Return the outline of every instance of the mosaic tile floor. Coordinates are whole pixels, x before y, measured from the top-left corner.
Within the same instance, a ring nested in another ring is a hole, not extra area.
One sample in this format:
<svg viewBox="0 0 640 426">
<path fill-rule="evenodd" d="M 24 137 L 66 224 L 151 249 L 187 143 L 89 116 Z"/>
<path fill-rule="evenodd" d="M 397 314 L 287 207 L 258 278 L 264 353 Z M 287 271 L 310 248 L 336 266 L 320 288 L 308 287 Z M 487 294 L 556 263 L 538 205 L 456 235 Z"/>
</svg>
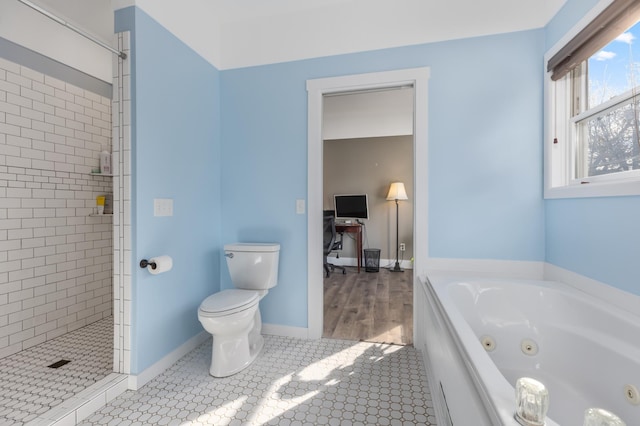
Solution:
<svg viewBox="0 0 640 426">
<path fill-rule="evenodd" d="M 434 411 L 420 354 L 412 346 L 400 346 L 340 340 L 308 340 L 271 336 L 265 336 L 265 348 L 259 358 L 246 370 L 227 378 L 214 378 L 208 375 L 211 346 L 210 340 L 203 344 L 179 361 L 168 370 L 137 391 L 127 391 L 80 424 L 85 425 L 365 425 L 435 425 Z"/>
<path fill-rule="evenodd" d="M 112 372 L 113 368 L 113 319 L 109 317 L 92 324 L 0 360 L 0 425 L 5 426 L 22 425 L 83 390 Z M 72 361 L 56 370 L 46 366 L 62 359 Z"/>
</svg>

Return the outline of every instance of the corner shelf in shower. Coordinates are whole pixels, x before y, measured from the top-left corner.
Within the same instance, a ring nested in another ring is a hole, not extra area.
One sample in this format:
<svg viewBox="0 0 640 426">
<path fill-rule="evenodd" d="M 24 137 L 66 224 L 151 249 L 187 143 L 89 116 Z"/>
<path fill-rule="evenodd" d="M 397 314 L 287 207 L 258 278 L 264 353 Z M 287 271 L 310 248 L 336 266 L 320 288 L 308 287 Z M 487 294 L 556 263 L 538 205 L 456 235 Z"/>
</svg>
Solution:
<svg viewBox="0 0 640 426">
<path fill-rule="evenodd" d="M 113 177 L 114 175 L 115 174 L 111 174 L 95 173 L 90 173 L 90 175 L 95 176 L 109 177 Z"/>
<path fill-rule="evenodd" d="M 88 215 L 91 217 L 109 217 L 113 216 L 113 213 L 105 214 L 107 213 L 103 214 L 92 213 Z"/>
</svg>

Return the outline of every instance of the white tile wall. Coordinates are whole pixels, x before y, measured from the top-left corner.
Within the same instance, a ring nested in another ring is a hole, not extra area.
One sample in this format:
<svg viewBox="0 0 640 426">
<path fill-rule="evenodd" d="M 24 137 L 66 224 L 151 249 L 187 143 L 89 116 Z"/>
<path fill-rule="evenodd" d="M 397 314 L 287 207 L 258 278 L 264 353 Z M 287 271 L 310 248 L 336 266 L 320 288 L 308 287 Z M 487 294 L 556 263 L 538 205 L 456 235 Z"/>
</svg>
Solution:
<svg viewBox="0 0 640 426">
<path fill-rule="evenodd" d="M 0 58 L 0 358 L 4 357 L 112 315 L 112 267 L 113 259 L 112 216 L 93 217 L 96 196 L 112 192 L 112 177 L 91 176 L 91 170 L 99 167 L 98 152 L 111 149 L 111 100 L 9 61 Z"/>
<path fill-rule="evenodd" d="M 131 315 L 131 259 L 132 255 L 131 238 L 131 200 L 130 196 L 131 170 L 131 138 L 130 113 L 131 109 L 130 84 L 130 60 L 119 58 L 114 63 L 113 74 L 114 78 L 113 83 L 114 90 L 112 107 L 113 115 L 113 156 L 114 176 L 113 180 L 114 194 L 114 224 L 113 245 L 115 262 L 113 279 L 115 332 L 114 333 L 114 372 L 129 374 Z M 125 52 L 130 58 L 130 32 L 116 34 L 119 51 Z"/>
</svg>

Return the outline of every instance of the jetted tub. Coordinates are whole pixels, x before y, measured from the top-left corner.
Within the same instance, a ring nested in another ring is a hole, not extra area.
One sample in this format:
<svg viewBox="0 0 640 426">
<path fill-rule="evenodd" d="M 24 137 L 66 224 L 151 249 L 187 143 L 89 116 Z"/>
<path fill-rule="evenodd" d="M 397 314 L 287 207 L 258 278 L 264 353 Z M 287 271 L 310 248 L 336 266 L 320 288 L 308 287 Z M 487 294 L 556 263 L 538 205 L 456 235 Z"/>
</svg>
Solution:
<svg viewBox="0 0 640 426">
<path fill-rule="evenodd" d="M 616 414 L 629 426 L 640 425 L 640 358 L 640 317 L 614 307 L 574 288 L 558 282 L 492 279 L 459 279 L 442 276 L 432 276 L 419 280 L 416 298 L 416 345 L 423 352 L 440 426 L 455 425 L 515 425 L 515 382 L 520 377 L 531 377 L 542 382 L 549 391 L 550 407 L 547 418 L 546 426 L 582 426 L 585 409 L 592 407 L 603 408 Z"/>
</svg>

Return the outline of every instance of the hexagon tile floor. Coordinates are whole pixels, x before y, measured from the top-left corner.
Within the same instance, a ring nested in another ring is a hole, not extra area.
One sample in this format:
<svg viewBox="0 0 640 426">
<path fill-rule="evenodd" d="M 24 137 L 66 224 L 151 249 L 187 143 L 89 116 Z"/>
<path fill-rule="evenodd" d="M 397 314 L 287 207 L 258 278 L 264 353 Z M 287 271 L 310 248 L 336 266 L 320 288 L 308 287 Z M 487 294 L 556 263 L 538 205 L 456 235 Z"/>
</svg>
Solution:
<svg viewBox="0 0 640 426">
<path fill-rule="evenodd" d="M 0 426 L 17 426 L 22 425 L 77 394 L 106 376 L 113 371 L 113 318 L 109 317 L 51 340 L 4 358 L 0 359 Z M 62 359 L 72 361 L 54 370 L 48 366 Z"/>
<path fill-rule="evenodd" d="M 421 356 L 413 347 L 328 339 L 308 340 L 271 336 L 265 336 L 265 350 L 251 366 L 238 374 L 225 378 L 213 378 L 208 374 L 211 346 L 210 341 L 201 345 L 162 374 L 137 391 L 127 391 L 80 424 L 85 425 L 325 425 L 435 425 L 434 411 Z"/>
</svg>

